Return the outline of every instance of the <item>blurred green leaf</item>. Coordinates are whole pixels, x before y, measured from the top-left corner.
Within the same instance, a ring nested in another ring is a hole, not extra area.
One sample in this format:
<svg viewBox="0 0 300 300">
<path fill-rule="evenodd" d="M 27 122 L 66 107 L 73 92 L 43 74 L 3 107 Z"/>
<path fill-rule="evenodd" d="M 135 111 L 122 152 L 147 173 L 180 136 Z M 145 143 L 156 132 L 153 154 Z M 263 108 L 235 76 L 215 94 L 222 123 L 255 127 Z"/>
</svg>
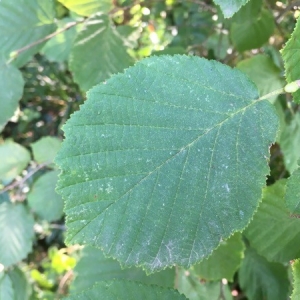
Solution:
<svg viewBox="0 0 300 300">
<path fill-rule="evenodd" d="M 193 267 L 194 272 L 201 278 L 208 280 L 219 280 L 223 278 L 233 281 L 234 272 L 235 273 L 239 267 L 243 258 L 245 249 L 244 244 L 241 238 L 241 233 L 236 233 L 225 241 L 223 241 L 220 245 L 207 259 L 202 261 L 201 263 L 194 266 Z"/>
<path fill-rule="evenodd" d="M 68 297 L 64 299 L 69 300 L 99 299 L 100 294 L 102 299 L 132 299 L 155 300 L 183 300 L 187 299 L 187 298 L 179 294 L 178 291 L 153 285 L 151 286 L 146 285 L 136 282 L 121 280 L 116 280 L 112 281 L 102 281 L 95 284 L 91 287 L 80 292 L 76 293 L 73 293 Z"/>
<path fill-rule="evenodd" d="M 153 284 L 166 287 L 173 287 L 175 280 L 175 270 L 174 268 L 161 271 L 148 276 L 146 274 L 142 269 L 133 267 L 122 269 L 118 261 L 111 258 L 106 258 L 101 250 L 87 245 L 83 250 L 81 258 L 73 271 L 78 274 L 71 286 L 72 291 L 78 292 L 92 286 L 95 282 L 116 279 L 125 279 L 140 282 L 146 284 Z"/>
<path fill-rule="evenodd" d="M 7 0 L 0 0 L 0 45 L 1 43 L 0 54 L 2 54 L 7 58 L 8 58 L 11 52 L 15 51 L 41 39 L 54 31 L 56 27 L 54 23 L 55 12 L 53 2 L 52 0 L 13 0 L 15 1 Z M 39 43 L 23 52 L 14 60 L 13 64 L 19 67 L 23 66 L 35 53 L 37 53 L 44 43 Z"/>
<path fill-rule="evenodd" d="M 292 267 L 293 275 L 293 291 L 291 296 L 291 300 L 300 300 L 300 259 L 298 259 L 293 263 Z"/>
<path fill-rule="evenodd" d="M 206 300 L 221 299 L 220 296 L 221 294 L 224 300 L 232 300 L 232 296 L 228 285 L 223 285 L 222 282 L 201 282 L 199 277 L 196 276 L 193 272 L 187 271 L 181 268 L 179 268 L 177 272 L 177 281 L 176 279 L 178 291 L 186 296 L 190 300 Z"/>
<path fill-rule="evenodd" d="M 298 169 L 294 171 L 288 179 L 287 182 L 285 198 L 286 204 L 289 210 L 292 214 L 300 214 L 300 168 L 298 168 Z"/>
<path fill-rule="evenodd" d="M 25 258 L 32 249 L 32 245 L 34 236 L 34 229 L 33 231 L 34 221 L 32 215 L 28 211 L 24 204 L 14 204 L 9 202 L 5 202 L 0 204 L 0 226 L 1 230 L 0 239 L 0 263 L 6 267 L 13 265 Z"/>
<path fill-rule="evenodd" d="M 0 170 L 0 181 L 6 184 L 12 181 L 18 175 L 24 170 L 30 161 L 30 154 L 28 150 L 19 144 L 9 140 L 7 140 L 2 144 L 0 146 L 0 155 L 1 159 Z"/>
<path fill-rule="evenodd" d="M 6 64 L 4 60 L 0 58 L 0 97 L 1 101 L 0 120 L 0 132 L 4 127 L 9 120 L 11 118 L 18 107 L 19 100 L 21 99 L 23 93 L 24 81 L 21 72 L 16 68 L 10 64 Z"/>
<path fill-rule="evenodd" d="M 265 43 L 266 43 L 273 32 L 275 27 L 274 18 L 271 12 L 266 10 L 262 10 L 261 15 L 256 19 L 251 20 L 247 20 L 243 23 L 232 23 L 230 30 L 230 36 L 233 43 L 236 49 L 241 52 L 252 49 L 261 47 Z"/>
<path fill-rule="evenodd" d="M 259 254 L 265 256 L 269 261 L 288 262 L 292 259 L 300 258 L 300 219 L 291 217 L 289 212 L 286 207 L 284 199 L 286 180 L 280 180 L 274 184 L 265 188 L 263 191 L 263 198 L 255 215 L 244 233 L 251 246 L 256 249 Z"/>
<path fill-rule="evenodd" d="M 117 73 L 122 71 L 133 63 L 132 59 L 127 53 L 122 40 L 111 23 L 108 17 L 104 15 L 98 14 L 89 19 L 84 25 L 83 30 L 77 35 L 74 46 L 72 49 L 70 57 L 70 68 L 74 75 L 74 79 L 79 85 L 82 90 L 86 91 L 95 85 L 109 78 L 112 74 Z"/>
<path fill-rule="evenodd" d="M 50 222 L 52 221 L 59 220 L 63 215 L 63 201 L 60 195 L 55 192 L 55 187 L 57 182 L 59 171 L 51 171 L 39 177 L 31 189 L 28 195 L 28 203 L 32 210 L 41 218 Z"/>
<path fill-rule="evenodd" d="M 56 248 L 54 247 L 50 249 L 49 257 L 51 260 L 51 267 L 56 273 L 60 274 L 64 272 L 74 268 L 76 264 L 76 259 L 65 253 L 65 249 L 63 248 L 59 250 Z"/>
<path fill-rule="evenodd" d="M 257 254 L 252 248 L 246 250 L 244 259 L 240 268 L 239 273 L 239 281 L 242 291 L 245 293 L 249 300 L 262 300 L 266 299 L 275 300 L 280 300 L 287 299 L 289 290 L 289 281 L 288 277 L 287 270 L 282 264 L 269 262 L 263 257 Z M 265 227 L 261 227 L 261 229 L 265 229 Z"/>
<path fill-rule="evenodd" d="M 297 162 L 300 157 L 300 115 L 299 111 L 293 115 L 293 116 L 287 125 L 283 127 L 279 140 L 280 147 L 284 157 L 284 161 L 286 169 L 291 173 L 296 170 L 298 165 Z"/>
<path fill-rule="evenodd" d="M 62 62 L 67 61 L 74 42 L 79 25 L 70 28 L 70 29 L 66 30 L 50 39 L 41 50 L 40 52 L 47 57 L 48 61 Z M 72 22 L 74 22 L 74 19 L 68 17 L 58 21 L 58 31 L 65 27 Z"/>
<path fill-rule="evenodd" d="M 57 0 L 70 10 L 78 14 L 79 15 L 85 16 L 89 16 L 93 14 L 98 12 L 107 13 L 113 8 L 113 1 L 111 0 Z"/>
<path fill-rule="evenodd" d="M 281 71 L 273 62 L 271 58 L 265 55 L 259 54 L 248 59 L 240 61 L 237 65 L 238 70 L 239 69 L 249 76 L 249 77 L 256 85 L 259 91 L 260 96 L 265 95 L 273 91 L 281 88 L 285 85 L 283 77 L 281 75 Z M 267 99 L 273 103 L 278 96 L 273 96 Z"/>
<path fill-rule="evenodd" d="M 61 140 L 55 137 L 47 136 L 46 136 L 31 144 L 31 146 L 33 153 L 33 157 L 36 162 L 40 164 L 42 163 L 53 162 L 55 156 L 60 148 L 61 144 Z"/>
<path fill-rule="evenodd" d="M 300 79 L 300 68 L 294 66 L 299 66 L 300 62 L 300 38 L 299 40 L 300 32 L 300 19 L 298 18 L 296 25 L 292 34 L 290 38 L 283 49 L 282 50 L 282 56 L 284 61 L 285 69 L 285 74 L 287 82 L 289 83 Z M 300 90 L 296 91 L 298 92 L 293 93 L 293 98 L 296 103 L 300 103 Z"/>
<path fill-rule="evenodd" d="M 37 282 L 39 286 L 46 289 L 50 289 L 54 286 L 54 282 L 53 281 L 48 279 L 46 275 L 40 272 L 36 269 L 32 269 L 34 270 L 31 270 L 30 274 L 33 280 Z"/>
</svg>

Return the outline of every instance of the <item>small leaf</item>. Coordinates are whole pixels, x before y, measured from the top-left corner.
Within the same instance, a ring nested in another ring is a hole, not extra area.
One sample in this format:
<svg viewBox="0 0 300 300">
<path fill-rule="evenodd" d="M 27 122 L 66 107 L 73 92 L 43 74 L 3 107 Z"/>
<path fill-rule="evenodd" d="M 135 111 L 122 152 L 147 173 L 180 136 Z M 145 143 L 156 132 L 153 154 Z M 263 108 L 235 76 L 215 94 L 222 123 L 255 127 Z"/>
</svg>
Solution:
<svg viewBox="0 0 300 300">
<path fill-rule="evenodd" d="M 219 63 L 195 57 L 174 55 L 176 56 L 154 56 L 139 62 L 123 74 L 114 76 L 104 84 L 99 85 L 88 92 L 88 99 L 78 112 L 72 115 L 64 129 L 66 138 L 56 160 L 62 171 L 58 184 L 58 190 L 66 201 L 65 210 L 67 217 L 67 243 L 79 243 L 92 245 L 102 249 L 106 255 L 117 258 L 123 266 L 141 266 L 149 272 L 158 271 L 175 264 L 188 267 L 208 257 L 221 241 L 229 237 L 234 231 L 241 230 L 247 225 L 257 207 L 269 168 L 266 161 L 269 154 L 269 146 L 275 139 L 278 121 L 274 108 L 268 101 L 257 101 L 258 91 L 244 74 Z"/>
<path fill-rule="evenodd" d="M 181 300 L 188 299 L 184 296 L 179 294 L 176 290 L 164 288 L 157 286 L 150 286 L 135 282 L 119 280 L 113 281 L 102 281 L 95 284 L 92 287 L 77 293 L 72 294 L 68 297 L 64 299 L 69 300 L 78 300 L 95 299 L 99 299 L 99 295 L 101 295 L 101 299 L 127 299 L 160 300 Z"/>
<path fill-rule="evenodd" d="M 16 204 L 5 202 L 0 204 L 0 226 L 1 230 L 0 241 L 0 263 L 6 267 L 8 267 L 19 262 L 20 261 L 25 258 L 32 248 L 32 244 L 34 236 L 33 225 L 34 225 L 34 221 L 30 213 L 26 209 L 24 204 Z"/>
<path fill-rule="evenodd" d="M 246 4 L 249 0 L 214 0 L 214 3 L 220 6 L 221 9 L 225 17 L 225 18 L 229 18 L 233 16 L 242 6 Z"/>
<path fill-rule="evenodd" d="M 63 215 L 63 201 L 60 195 L 55 192 L 55 188 L 57 181 L 59 171 L 52 171 L 40 176 L 34 184 L 28 195 L 28 204 L 37 215 L 41 218 L 46 220 L 50 222 L 52 221 L 59 220 Z"/>
<path fill-rule="evenodd" d="M 13 179 L 23 171 L 30 161 L 30 154 L 28 150 L 22 146 L 12 141 L 8 140 L 4 143 L 0 145 L 0 155 L 1 159 L 0 170 L 0 181 L 2 181 L 6 184 L 13 180 Z"/>
<path fill-rule="evenodd" d="M 14 113 L 18 107 L 18 103 L 21 98 L 23 93 L 24 81 L 21 73 L 18 69 L 11 65 L 6 64 L 5 61 L 0 58 L 0 97 L 1 101 L 0 120 L 0 132 L 9 120 L 14 114 Z"/>
<path fill-rule="evenodd" d="M 7 58 L 9 57 L 11 52 L 18 50 L 32 43 L 37 41 L 51 33 L 55 30 L 54 19 L 55 14 L 53 1 L 49 0 L 46 1 L 42 0 L 0 0 L 0 42 L 1 46 L 0 51 Z M 15 65 L 19 67 L 23 66 L 35 53 L 37 53 L 44 43 L 39 44 L 34 46 L 21 53 L 13 63 Z"/>
<path fill-rule="evenodd" d="M 260 17 L 256 19 L 252 20 L 247 20 L 243 23 L 232 23 L 230 30 L 230 36 L 233 43 L 236 49 L 241 52 L 252 49 L 261 47 L 265 43 L 267 42 L 269 38 L 273 33 L 275 27 L 274 22 L 274 18 L 271 12 L 266 10 L 262 10 Z"/>
<path fill-rule="evenodd" d="M 201 278 L 208 280 L 219 280 L 225 278 L 229 280 L 229 281 L 233 281 L 234 274 L 237 270 L 241 263 L 242 259 L 244 255 L 244 244 L 241 239 L 241 233 L 236 233 L 225 241 L 220 244 L 220 245 L 212 254 L 207 260 L 203 260 L 200 264 L 193 266 L 193 269 L 197 275 Z"/>
<path fill-rule="evenodd" d="M 90 15 L 98 12 L 107 13 L 113 8 L 113 4 L 112 6 L 113 1 L 111 0 L 57 0 L 70 10 L 80 15 L 85 16 L 90 16 Z"/>
<path fill-rule="evenodd" d="M 173 287 L 175 280 L 175 272 L 174 268 L 164 270 L 160 272 L 147 276 L 145 272 L 141 269 L 137 268 L 122 269 L 119 263 L 115 260 L 110 258 L 106 258 L 101 250 L 90 246 L 86 246 L 83 251 L 82 256 L 74 270 L 77 274 L 74 281 L 71 286 L 72 291 L 77 292 L 92 286 L 95 282 L 117 279 L 122 279 L 136 281 L 146 284 L 153 284 L 165 287 Z"/>
<path fill-rule="evenodd" d="M 291 296 L 291 300 L 299 300 L 300 298 L 300 259 L 298 259 L 293 263 L 292 267 L 293 275 L 293 291 Z"/>
<path fill-rule="evenodd" d="M 33 156 L 35 161 L 40 164 L 42 163 L 53 162 L 54 159 L 61 145 L 61 141 L 57 138 L 49 136 L 45 137 L 43 137 L 34 143 L 30 144 L 33 151 Z"/>
<path fill-rule="evenodd" d="M 246 250 L 245 254 L 245 258 L 242 263 L 241 267 L 239 271 L 239 282 L 243 292 L 245 293 L 249 300 L 270 299 L 274 300 L 278 300 L 287 299 L 288 295 L 289 285 L 289 281 L 288 277 L 287 270 L 282 264 L 269 262 L 263 257 L 257 254 L 252 248 Z"/>
<path fill-rule="evenodd" d="M 86 91 L 95 85 L 109 78 L 112 74 L 120 72 L 132 64 L 132 59 L 127 53 L 121 38 L 113 27 L 108 17 L 104 15 L 98 14 L 89 19 L 85 24 L 83 30 L 77 35 L 74 46 L 72 49 L 70 57 L 70 68 L 74 74 L 74 79 L 79 85 L 82 90 Z"/>
<path fill-rule="evenodd" d="M 247 74 L 251 80 L 255 83 L 259 91 L 260 96 L 263 96 L 275 90 L 282 88 L 284 85 L 284 81 L 281 74 L 281 70 L 275 65 L 271 58 L 265 55 L 259 54 L 252 57 L 241 61 L 237 64 L 237 68 Z M 277 96 L 272 97 L 267 99 L 272 103 L 276 100 Z"/>
<path fill-rule="evenodd" d="M 300 62 L 300 41 L 298 37 L 299 37 L 300 33 L 300 22 L 299 18 L 298 18 L 294 31 L 285 46 L 282 50 L 282 57 L 284 62 L 285 70 L 285 74 L 287 82 L 290 83 L 296 80 L 300 79 L 300 72 L 299 68 L 294 67 L 298 66 Z M 293 98 L 296 103 L 300 103 L 300 90 L 297 91 L 293 93 Z"/>
<path fill-rule="evenodd" d="M 300 255 L 299 239 L 300 241 L 300 219 L 292 217 L 286 207 L 284 199 L 286 180 L 281 180 L 270 186 L 264 189 L 262 202 L 261 202 L 256 214 L 244 233 L 249 241 L 251 246 L 257 250 L 259 254 L 265 256 L 269 261 L 287 262 L 292 259 L 298 258 Z"/>
<path fill-rule="evenodd" d="M 286 204 L 289 210 L 292 214 L 300 214 L 300 168 L 299 168 L 288 178 L 287 182 L 286 193 L 285 198 Z"/>
</svg>

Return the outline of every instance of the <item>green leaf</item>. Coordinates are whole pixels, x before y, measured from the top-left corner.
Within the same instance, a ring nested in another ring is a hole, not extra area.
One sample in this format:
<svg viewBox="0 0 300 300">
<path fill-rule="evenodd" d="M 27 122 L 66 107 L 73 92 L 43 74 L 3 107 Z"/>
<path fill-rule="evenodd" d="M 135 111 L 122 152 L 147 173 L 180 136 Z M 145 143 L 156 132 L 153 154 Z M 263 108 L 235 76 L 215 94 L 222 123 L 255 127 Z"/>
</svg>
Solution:
<svg viewBox="0 0 300 300">
<path fill-rule="evenodd" d="M 245 293 L 249 300 L 258 300 L 267 299 L 278 300 L 287 299 L 288 296 L 289 282 L 287 270 L 282 264 L 269 262 L 263 257 L 257 254 L 252 248 L 246 250 L 245 254 L 245 258 L 242 263 L 241 267 L 239 271 L 239 282 L 243 292 Z"/>
<path fill-rule="evenodd" d="M 98 12 L 107 13 L 113 8 L 113 4 L 112 6 L 113 1 L 111 0 L 57 0 L 70 10 L 80 15 L 85 16 L 90 16 L 90 15 Z"/>
<path fill-rule="evenodd" d="M 298 37 L 299 37 L 300 33 L 300 20 L 298 19 L 293 33 L 292 33 L 291 37 L 286 44 L 282 51 L 282 57 L 284 62 L 285 70 L 285 74 L 287 82 L 290 83 L 296 80 L 300 79 L 300 72 L 299 68 L 294 67 L 298 66 L 300 62 L 300 56 L 299 52 L 300 48 L 300 41 Z M 293 98 L 296 103 L 300 103 L 300 90 L 296 91 L 298 92 L 293 93 Z"/>
<path fill-rule="evenodd" d="M 114 76 L 104 84 L 99 85 L 88 92 L 88 99 L 78 112 L 72 115 L 64 129 L 66 138 L 56 160 L 62 171 L 57 188 L 66 201 L 65 208 L 68 230 L 66 242 L 70 244 L 79 243 L 93 245 L 103 249 L 105 254 L 116 258 L 125 266 L 141 266 L 150 273 L 177 264 L 188 267 L 209 256 L 222 240 L 226 239 L 235 231 L 243 229 L 251 219 L 261 197 L 261 190 L 265 183 L 265 177 L 269 170 L 266 160 L 269 155 L 269 145 L 275 139 L 278 123 L 274 107 L 267 101 L 256 101 L 259 92 L 243 73 L 216 62 L 195 57 L 178 56 L 155 56 L 141 61 L 124 73 Z"/>
<path fill-rule="evenodd" d="M 291 300 L 300 300 L 300 259 L 298 259 L 293 263 L 292 267 L 293 273 L 293 290 L 291 298 Z"/>
<path fill-rule="evenodd" d="M 147 276 L 145 272 L 141 269 L 137 268 L 122 269 L 120 265 L 117 261 L 110 258 L 106 258 L 101 250 L 90 246 L 86 246 L 83 251 L 82 256 L 74 270 L 77 274 L 74 281 L 71 286 L 72 291 L 78 292 L 91 286 L 96 282 L 115 279 L 123 279 L 137 281 L 146 284 L 153 284 L 165 287 L 173 287 L 175 280 L 175 272 L 174 268 L 164 270 L 160 272 Z"/>
<path fill-rule="evenodd" d="M 260 96 L 265 95 L 275 90 L 282 88 L 284 85 L 284 81 L 281 75 L 281 71 L 273 62 L 271 58 L 265 55 L 259 54 L 248 59 L 240 61 L 237 65 L 237 68 L 246 73 L 249 77 L 256 85 L 259 91 Z M 278 96 L 274 96 L 269 99 L 273 104 Z"/>
<path fill-rule="evenodd" d="M 18 268 L 13 269 L 6 272 L 0 272 L 0 299 L 3 300 L 28 300 L 31 292 L 30 286 L 28 282 L 24 273 Z"/>
<path fill-rule="evenodd" d="M 253 20 L 259 17 L 260 12 L 261 14 L 262 4 L 262 0 L 252 0 L 248 1 L 246 5 L 245 5 L 233 16 L 232 21 L 236 23 L 244 23 L 246 19 L 247 20 Z"/>
<path fill-rule="evenodd" d="M 280 147 L 284 157 L 284 161 L 286 169 L 291 173 L 292 173 L 296 170 L 298 166 L 297 162 L 300 158 L 300 154 L 299 150 L 300 144 L 300 113 L 295 113 L 292 119 L 283 129 L 280 136 L 279 141 Z"/>
<path fill-rule="evenodd" d="M 55 192 L 55 188 L 57 181 L 59 171 L 52 171 L 43 175 L 37 179 L 33 186 L 28 195 L 28 203 L 32 210 L 41 218 L 46 220 L 50 222 L 52 221 L 59 220 L 63 215 L 63 201 L 60 195 Z"/>
<path fill-rule="evenodd" d="M 132 59 L 127 53 L 122 40 L 115 29 L 112 26 L 108 16 L 97 14 L 89 19 L 85 24 L 83 29 L 76 38 L 75 43 L 70 56 L 70 68 L 74 74 L 74 79 L 80 86 L 82 90 L 86 91 L 95 85 L 109 78 L 112 74 L 120 72 L 125 68 L 132 64 Z"/>
<path fill-rule="evenodd" d="M 67 61 L 73 45 L 76 36 L 78 25 L 70 28 L 71 29 L 66 30 L 61 33 L 56 35 L 47 42 L 40 52 L 46 56 L 49 61 L 60 62 Z M 68 17 L 58 21 L 58 31 L 64 28 L 73 22 L 74 22 L 74 19 Z"/>
<path fill-rule="evenodd" d="M 260 17 L 256 19 L 245 20 L 245 23 L 232 23 L 230 30 L 230 36 L 233 43 L 236 49 L 241 52 L 252 49 L 261 47 L 265 43 L 266 43 L 273 32 L 275 27 L 274 22 L 274 18 L 271 12 L 266 10 L 262 10 Z"/>
<path fill-rule="evenodd" d="M 55 30 L 54 19 L 55 14 L 54 10 L 53 1 L 49 0 L 48 1 L 40 0 L 0 0 L 0 42 L 1 46 L 0 53 L 4 54 L 7 59 L 11 52 L 15 51 L 41 39 L 51 33 Z M 17 67 L 21 67 L 36 53 L 37 53 L 44 43 L 40 43 L 21 53 L 14 62 Z"/>
<path fill-rule="evenodd" d="M 176 290 L 164 288 L 157 286 L 150 286 L 135 282 L 119 280 L 113 281 L 102 281 L 95 284 L 90 288 L 78 293 L 71 295 L 64 299 L 69 300 L 78 300 L 99 299 L 99 295 L 101 295 L 101 299 L 105 300 L 118 299 L 127 299 L 160 300 L 181 300 L 188 299 L 184 296 L 179 294 Z"/>
<path fill-rule="evenodd" d="M 241 233 L 236 233 L 225 241 L 221 242 L 220 246 L 217 248 L 207 260 L 203 260 L 201 263 L 194 266 L 193 269 L 198 276 L 207 280 L 219 280 L 225 278 L 229 280 L 229 281 L 233 281 L 233 277 L 238 268 L 239 267 L 244 256 L 244 249 L 245 249 L 243 241 L 241 239 Z"/>
<path fill-rule="evenodd" d="M 40 164 L 42 163 L 53 162 L 54 159 L 57 153 L 61 146 L 61 142 L 62 141 L 57 138 L 49 136 L 45 137 L 43 137 L 34 143 L 30 144 L 33 152 L 33 156 L 35 161 Z"/>
<path fill-rule="evenodd" d="M 285 199 L 287 207 L 291 213 L 296 214 L 300 214 L 300 168 L 298 168 L 290 177 L 287 181 Z"/>
<path fill-rule="evenodd" d="M 25 207 L 24 204 L 14 204 L 9 202 L 5 202 L 0 204 L 0 226 L 1 230 L 0 241 L 0 263 L 6 267 L 8 267 L 20 261 L 25 258 L 32 248 L 32 243 L 34 235 L 33 227 L 34 223 L 32 216 Z"/>
<path fill-rule="evenodd" d="M 190 300 L 232 300 L 231 292 L 227 284 L 225 285 L 220 282 L 204 282 L 192 272 L 184 270 L 185 269 L 180 268 L 177 273 L 177 282 L 179 292 L 183 294 Z M 222 299 L 221 297 L 222 294 Z"/>
<path fill-rule="evenodd" d="M 21 98 L 23 93 L 24 81 L 21 73 L 18 69 L 11 65 L 6 64 L 4 60 L 0 58 L 0 97 L 1 101 L 0 120 L 0 132 L 12 116 L 18 107 L 18 103 Z"/>
<path fill-rule="evenodd" d="M 246 4 L 249 0 L 214 0 L 214 3 L 220 6 L 221 9 L 225 17 L 225 18 L 229 18 L 233 16 L 242 6 Z"/>
<path fill-rule="evenodd" d="M 13 180 L 13 179 L 23 171 L 30 161 L 30 154 L 28 150 L 22 146 L 7 139 L 3 144 L 0 145 L 0 155 L 1 159 L 0 170 L 0 181 L 2 181 L 6 184 Z"/>
<path fill-rule="evenodd" d="M 287 262 L 292 259 L 298 258 L 300 254 L 299 244 L 297 242 L 300 238 L 300 219 L 292 217 L 286 207 L 284 199 L 286 180 L 282 180 L 264 189 L 262 202 L 261 203 L 256 214 L 244 233 L 249 241 L 251 246 L 257 250 L 259 254 L 265 256 L 269 261 Z"/>
</svg>

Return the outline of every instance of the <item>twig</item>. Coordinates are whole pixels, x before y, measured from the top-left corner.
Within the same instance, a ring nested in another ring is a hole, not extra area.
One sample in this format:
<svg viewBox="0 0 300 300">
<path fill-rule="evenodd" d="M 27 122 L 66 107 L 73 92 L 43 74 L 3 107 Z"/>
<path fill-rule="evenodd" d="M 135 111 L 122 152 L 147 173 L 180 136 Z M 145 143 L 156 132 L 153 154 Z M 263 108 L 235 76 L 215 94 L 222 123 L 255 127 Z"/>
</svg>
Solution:
<svg viewBox="0 0 300 300">
<path fill-rule="evenodd" d="M 63 295 L 64 293 L 63 288 L 64 290 L 64 287 L 70 278 L 72 278 L 73 274 L 73 270 L 70 270 L 66 272 L 60 281 L 59 284 L 57 291 L 58 296 L 59 295 Z"/>
<path fill-rule="evenodd" d="M 12 52 L 11 51 L 11 56 L 9 60 L 8 59 L 7 64 L 9 64 L 15 59 L 23 52 L 31 48 L 44 42 L 69 29 L 83 22 L 84 20 L 84 19 L 82 20 L 68 23 L 65 27 L 38 40 L 19 49 Z"/>
<path fill-rule="evenodd" d="M 280 23 L 282 20 L 285 14 L 289 12 L 294 6 L 300 6 L 300 1 L 297 1 L 293 2 L 287 5 L 285 9 L 282 10 L 276 18 L 276 22 Z"/>
<path fill-rule="evenodd" d="M 43 168 L 49 165 L 50 163 L 51 162 L 46 162 L 39 165 L 34 169 L 26 174 L 20 181 L 15 181 L 1 190 L 0 193 L 1 194 L 10 190 L 14 189 L 15 187 L 23 185 L 26 181 L 38 171 Z"/>
</svg>

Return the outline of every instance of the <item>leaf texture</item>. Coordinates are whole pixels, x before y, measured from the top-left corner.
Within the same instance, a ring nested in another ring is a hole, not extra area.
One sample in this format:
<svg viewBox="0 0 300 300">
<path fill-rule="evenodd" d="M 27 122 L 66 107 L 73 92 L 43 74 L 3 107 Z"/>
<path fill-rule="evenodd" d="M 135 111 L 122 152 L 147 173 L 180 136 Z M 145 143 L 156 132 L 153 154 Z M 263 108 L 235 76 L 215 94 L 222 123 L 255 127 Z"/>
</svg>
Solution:
<svg viewBox="0 0 300 300">
<path fill-rule="evenodd" d="M 241 230 L 247 225 L 253 214 L 261 197 L 261 190 L 265 183 L 265 177 L 269 170 L 266 160 L 269 155 L 269 146 L 275 139 L 278 123 L 274 109 L 268 101 L 256 101 L 259 92 L 244 74 L 219 63 L 195 57 L 177 55 L 153 57 L 143 60 L 122 74 L 114 76 L 104 84 L 98 85 L 88 93 L 88 101 L 73 115 L 64 128 L 66 138 L 56 160 L 62 171 L 58 184 L 58 190 L 66 201 L 65 208 L 68 229 L 67 243 L 91 244 L 104 250 L 104 254 L 117 258 L 123 266 L 141 266 L 149 272 L 157 271 L 176 264 L 188 267 L 208 256 L 217 247 L 221 240 L 228 238 L 234 231 Z"/>
<path fill-rule="evenodd" d="M 233 16 L 242 6 L 246 4 L 249 0 L 214 0 L 214 3 L 220 6 L 221 9 L 225 17 L 225 18 L 229 18 Z"/>
<path fill-rule="evenodd" d="M 285 198 L 286 204 L 290 212 L 294 214 L 300 214 L 300 168 L 298 168 L 289 178 L 287 181 L 287 184 Z"/>
</svg>

